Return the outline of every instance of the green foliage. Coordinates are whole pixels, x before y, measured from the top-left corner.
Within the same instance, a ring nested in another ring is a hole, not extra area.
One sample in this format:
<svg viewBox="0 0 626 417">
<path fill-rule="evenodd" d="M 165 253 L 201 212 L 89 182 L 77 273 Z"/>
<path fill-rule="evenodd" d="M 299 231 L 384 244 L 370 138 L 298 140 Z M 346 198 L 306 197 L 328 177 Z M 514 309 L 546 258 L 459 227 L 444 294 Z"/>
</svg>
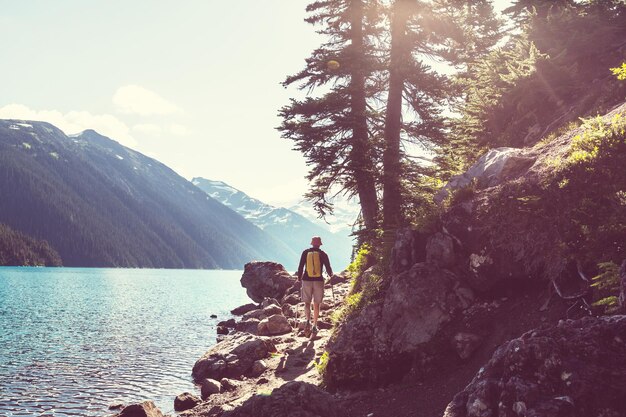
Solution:
<svg viewBox="0 0 626 417">
<path fill-rule="evenodd" d="M 353 278 L 351 291 L 345 299 L 342 306 L 332 314 L 331 319 L 336 326 L 344 322 L 358 313 L 366 306 L 377 299 L 381 296 L 381 288 L 383 281 L 380 271 L 376 271 L 362 274 Z"/>
<path fill-rule="evenodd" d="M 620 262 L 626 251 L 626 180 L 626 135 L 624 131 L 624 116 L 618 114 L 610 120 L 595 119 L 585 122 L 584 130 L 572 143 L 569 156 L 558 158 L 559 164 L 546 164 L 539 181 L 520 180 L 504 184 L 488 191 L 487 204 L 478 207 L 477 214 L 489 240 L 495 249 L 507 253 L 513 258 L 524 262 L 525 272 L 531 274 L 544 273 L 549 278 L 559 275 L 569 261 L 580 261 L 584 264 L 594 264 L 598 262 Z"/>
<path fill-rule="evenodd" d="M 611 68 L 611 70 L 612 74 L 616 76 L 618 80 L 626 80 L 626 63 L 622 63 L 621 67 Z"/>
<path fill-rule="evenodd" d="M 594 295 L 596 300 L 593 304 L 594 306 L 603 307 L 605 314 L 610 314 L 616 312 L 619 307 L 617 293 L 618 295 L 620 289 L 619 272 L 619 266 L 613 262 L 606 262 L 598 264 L 600 272 L 598 275 L 592 278 L 592 287 L 596 290 Z"/>
<path fill-rule="evenodd" d="M 571 152 L 567 159 L 568 164 L 584 163 L 588 164 L 597 159 L 601 151 L 606 154 L 613 152 L 623 143 L 626 136 L 626 117 L 620 113 L 616 113 L 609 123 L 605 123 L 601 116 L 583 121 L 583 132 L 572 139 Z"/>
<path fill-rule="evenodd" d="M 328 351 L 324 351 L 324 352 L 315 365 L 316 368 L 318 372 L 322 377 L 324 374 L 330 358 Z"/>
<path fill-rule="evenodd" d="M 371 263 L 370 257 L 372 256 L 372 249 L 370 243 L 364 243 L 358 250 L 355 257 L 354 261 L 349 265 L 348 264 L 347 270 L 353 278 L 360 276 L 364 272 L 367 267 L 367 265 Z"/>
<path fill-rule="evenodd" d="M 506 44 L 481 57 L 456 79 L 463 93 L 457 108 L 458 116 L 451 120 L 450 142 L 442 147 L 438 159 L 443 174 L 448 176 L 464 170 L 470 165 L 488 148 L 504 146 L 525 146 L 583 116 L 606 110 L 623 100 L 626 90 L 626 86 L 613 77 L 606 75 L 607 69 L 623 61 L 622 45 L 626 35 L 626 3 L 619 0 L 606 0 L 587 2 L 546 2 L 527 0 L 518 2 L 507 10 L 514 18 L 517 31 Z M 623 67 L 618 67 L 616 75 L 622 74 Z"/>
</svg>

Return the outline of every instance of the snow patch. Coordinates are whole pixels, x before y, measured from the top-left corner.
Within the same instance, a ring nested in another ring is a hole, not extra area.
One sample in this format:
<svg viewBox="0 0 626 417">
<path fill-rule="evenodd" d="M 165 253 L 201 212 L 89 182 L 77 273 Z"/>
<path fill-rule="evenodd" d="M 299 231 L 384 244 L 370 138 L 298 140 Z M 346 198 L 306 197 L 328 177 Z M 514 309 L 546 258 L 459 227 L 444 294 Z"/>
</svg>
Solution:
<svg viewBox="0 0 626 417">
<path fill-rule="evenodd" d="M 114 156 L 120 160 L 124 160 L 124 157 L 121 156 L 117 154 Z"/>
</svg>

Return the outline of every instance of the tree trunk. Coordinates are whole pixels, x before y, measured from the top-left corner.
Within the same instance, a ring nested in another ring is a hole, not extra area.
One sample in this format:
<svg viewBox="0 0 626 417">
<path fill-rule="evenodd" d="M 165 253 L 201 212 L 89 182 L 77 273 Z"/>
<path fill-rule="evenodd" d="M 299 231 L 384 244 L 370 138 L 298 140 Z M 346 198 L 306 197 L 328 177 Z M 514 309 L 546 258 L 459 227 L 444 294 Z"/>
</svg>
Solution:
<svg viewBox="0 0 626 417">
<path fill-rule="evenodd" d="M 404 69 L 404 63 L 410 59 L 406 36 L 407 24 L 409 16 L 408 9 L 411 0 L 396 0 L 393 5 L 391 27 L 391 44 L 389 78 L 389 90 L 386 111 L 384 135 L 385 143 L 383 158 L 384 171 L 383 176 L 383 227 L 385 234 L 388 238 L 395 232 L 402 223 L 401 204 L 402 204 L 401 185 L 400 135 L 401 131 L 403 92 L 405 78 Z"/>
<path fill-rule="evenodd" d="M 368 136 L 366 108 L 365 75 L 366 68 L 364 38 L 363 29 L 364 9 L 363 0 L 351 0 L 351 51 L 352 65 L 350 86 L 351 102 L 352 141 L 351 160 L 366 231 L 370 232 L 377 228 L 378 206 L 374 173 L 372 149 Z"/>
</svg>

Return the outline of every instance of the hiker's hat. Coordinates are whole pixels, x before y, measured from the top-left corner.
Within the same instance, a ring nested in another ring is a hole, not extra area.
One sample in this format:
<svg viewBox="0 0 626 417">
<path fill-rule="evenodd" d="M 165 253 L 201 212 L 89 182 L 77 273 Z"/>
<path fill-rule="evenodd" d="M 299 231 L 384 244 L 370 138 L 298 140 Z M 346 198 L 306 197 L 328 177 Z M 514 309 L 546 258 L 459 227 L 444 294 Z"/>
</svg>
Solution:
<svg viewBox="0 0 626 417">
<path fill-rule="evenodd" d="M 311 245 L 316 246 L 321 246 L 322 244 L 322 242 L 321 237 L 317 236 L 313 236 L 311 240 Z"/>
</svg>

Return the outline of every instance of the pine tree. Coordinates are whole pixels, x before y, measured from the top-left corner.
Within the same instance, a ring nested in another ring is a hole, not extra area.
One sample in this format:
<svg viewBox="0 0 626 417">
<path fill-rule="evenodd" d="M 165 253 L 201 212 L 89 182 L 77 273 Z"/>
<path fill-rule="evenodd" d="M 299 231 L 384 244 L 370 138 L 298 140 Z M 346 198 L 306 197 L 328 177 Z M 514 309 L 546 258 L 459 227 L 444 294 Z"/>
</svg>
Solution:
<svg viewBox="0 0 626 417">
<path fill-rule="evenodd" d="M 294 141 L 296 150 L 302 152 L 311 168 L 307 178 L 310 182 L 310 189 L 306 196 L 322 216 L 333 211 L 328 199 L 334 188 L 359 197 L 365 229 L 370 232 L 378 227 L 378 202 L 376 188 L 376 155 L 370 134 L 371 124 L 369 120 L 367 101 L 376 87 L 376 82 L 372 77 L 377 64 L 374 49 L 379 30 L 380 6 L 377 1 L 351 0 L 314 1 L 306 9 L 311 15 L 306 19 L 307 23 L 324 25 L 320 32 L 329 39 L 308 58 L 306 68 L 299 73 L 286 79 L 285 87 L 300 81 L 299 88 L 311 92 L 320 87 L 326 91 L 320 96 L 298 100 L 292 99 L 290 104 L 282 108 L 279 113 L 284 120 L 279 128 L 283 137 Z"/>
</svg>

